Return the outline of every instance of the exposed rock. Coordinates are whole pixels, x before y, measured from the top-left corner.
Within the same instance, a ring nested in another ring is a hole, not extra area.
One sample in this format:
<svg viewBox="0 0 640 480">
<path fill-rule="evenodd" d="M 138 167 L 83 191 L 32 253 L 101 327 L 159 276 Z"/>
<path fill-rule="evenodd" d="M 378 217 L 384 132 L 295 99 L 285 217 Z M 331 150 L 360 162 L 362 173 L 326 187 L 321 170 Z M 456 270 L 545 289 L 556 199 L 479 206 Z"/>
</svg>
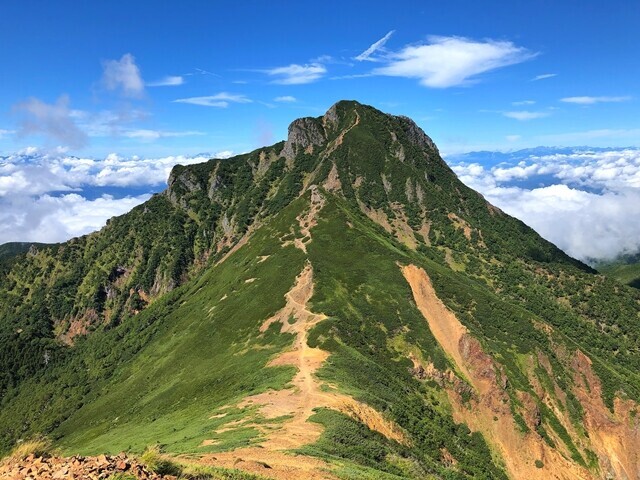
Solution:
<svg viewBox="0 0 640 480">
<path fill-rule="evenodd" d="M 395 118 L 401 120 L 402 128 L 410 142 L 422 148 L 433 150 L 438 154 L 438 149 L 430 137 L 411 119 L 405 116 L 396 116 Z"/>
<path fill-rule="evenodd" d="M 329 108 L 323 117 L 323 123 L 326 127 L 328 125 L 335 126 L 339 123 L 339 119 L 337 111 L 337 106 L 338 104 L 336 103 Z"/>
<path fill-rule="evenodd" d="M 293 160 L 300 150 L 304 150 L 310 146 L 317 145 L 321 145 L 326 142 L 326 138 L 324 130 L 322 126 L 316 119 L 309 117 L 305 117 L 296 120 L 290 124 L 288 131 L 288 138 L 282 151 L 280 156 L 284 156 L 289 161 Z"/>
<path fill-rule="evenodd" d="M 159 475 L 150 471 L 142 464 L 122 453 L 116 456 L 102 455 L 95 457 L 74 456 L 70 457 L 52 457 L 46 456 L 36 457 L 32 454 L 23 459 L 6 459 L 0 466 L 0 479 L 22 480 L 93 479 L 109 479 L 115 475 L 124 473 L 139 480 L 171 480 L 177 477 L 169 475 Z"/>
</svg>

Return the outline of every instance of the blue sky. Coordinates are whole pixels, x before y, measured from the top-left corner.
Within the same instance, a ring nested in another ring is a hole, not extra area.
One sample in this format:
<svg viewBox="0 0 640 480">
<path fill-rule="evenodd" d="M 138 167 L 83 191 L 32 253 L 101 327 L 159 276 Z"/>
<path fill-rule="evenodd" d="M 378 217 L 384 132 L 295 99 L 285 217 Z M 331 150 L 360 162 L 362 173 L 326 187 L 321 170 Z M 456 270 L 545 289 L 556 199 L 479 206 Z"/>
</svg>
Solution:
<svg viewBox="0 0 640 480">
<path fill-rule="evenodd" d="M 185 1 L 146 2 L 8 1 L 0 7 L 2 84 L 0 98 L 0 152 L 6 154 L 31 146 L 50 148 L 61 144 L 74 154 L 102 156 L 109 154 L 149 156 L 227 151 L 241 152 L 285 138 L 288 123 L 298 116 L 319 115 L 340 98 L 356 99 L 390 112 L 410 115 L 431 135 L 445 153 L 484 149 L 508 149 L 545 145 L 627 146 L 640 144 L 640 117 L 638 107 L 640 68 L 636 33 L 640 18 L 639 1 L 425 2 L 316 2 L 311 6 L 301 2 L 219 2 Z M 363 56 L 372 44 L 385 38 L 378 48 Z"/>
<path fill-rule="evenodd" d="M 110 216 L 122 214 L 164 188 L 172 166 L 206 161 L 211 156 L 226 157 L 285 139 L 288 124 L 297 117 L 322 115 L 335 101 L 352 98 L 390 113 L 409 115 L 432 137 L 460 178 L 508 213 L 517 216 L 572 255 L 587 260 L 640 251 L 640 56 L 637 51 L 640 4 L 637 0 L 337 2 L 250 1 L 69 1 L 3 0 L 0 7 L 0 241 L 61 241 L 100 228 Z"/>
</svg>

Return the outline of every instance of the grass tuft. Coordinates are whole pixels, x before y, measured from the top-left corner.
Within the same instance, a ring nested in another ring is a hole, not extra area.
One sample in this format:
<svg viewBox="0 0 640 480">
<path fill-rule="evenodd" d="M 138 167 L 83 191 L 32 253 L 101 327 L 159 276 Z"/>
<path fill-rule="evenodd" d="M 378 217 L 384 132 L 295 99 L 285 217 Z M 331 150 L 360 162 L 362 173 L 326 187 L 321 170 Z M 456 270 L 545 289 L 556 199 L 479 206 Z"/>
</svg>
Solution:
<svg viewBox="0 0 640 480">
<path fill-rule="evenodd" d="M 140 461 L 151 471 L 159 475 L 169 475 L 180 476 L 182 472 L 181 467 L 164 456 L 159 445 L 148 446 L 140 458 Z"/>
<path fill-rule="evenodd" d="M 7 455 L 2 461 L 7 463 L 12 462 L 21 461 L 33 454 L 36 457 L 49 456 L 51 449 L 51 441 L 47 438 L 43 436 L 38 436 L 24 441 L 20 441 L 14 448 L 9 455 Z"/>
</svg>

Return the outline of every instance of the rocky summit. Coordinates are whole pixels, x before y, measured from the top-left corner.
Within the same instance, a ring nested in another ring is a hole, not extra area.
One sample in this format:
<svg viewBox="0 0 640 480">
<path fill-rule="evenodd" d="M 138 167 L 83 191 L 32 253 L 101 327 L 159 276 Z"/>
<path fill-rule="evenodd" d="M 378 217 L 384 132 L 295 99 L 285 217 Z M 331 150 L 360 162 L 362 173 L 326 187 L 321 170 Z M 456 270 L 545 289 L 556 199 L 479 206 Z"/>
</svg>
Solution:
<svg viewBox="0 0 640 480">
<path fill-rule="evenodd" d="M 7 453 L 21 440 L 44 434 L 63 455 L 137 455 L 154 444 L 167 457 L 209 468 L 206 478 L 260 478 L 633 479 L 640 478 L 640 291 L 617 283 L 569 256 L 463 184 L 442 159 L 434 142 L 409 118 L 390 115 L 353 101 L 340 101 L 320 117 L 294 120 L 286 141 L 232 158 L 172 169 L 166 190 L 121 217 L 112 218 L 101 231 L 57 245 L 33 245 L 2 260 L 0 282 L 0 450 Z"/>
</svg>

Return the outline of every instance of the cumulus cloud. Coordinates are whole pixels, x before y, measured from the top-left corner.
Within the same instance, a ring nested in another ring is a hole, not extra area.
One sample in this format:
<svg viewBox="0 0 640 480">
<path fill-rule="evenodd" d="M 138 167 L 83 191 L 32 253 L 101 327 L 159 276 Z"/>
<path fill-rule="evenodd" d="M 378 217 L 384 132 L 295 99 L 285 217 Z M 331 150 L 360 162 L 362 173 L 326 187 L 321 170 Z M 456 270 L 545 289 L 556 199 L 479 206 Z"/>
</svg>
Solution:
<svg viewBox="0 0 640 480">
<path fill-rule="evenodd" d="M 372 55 L 382 49 L 386 43 L 394 33 L 396 31 L 390 31 L 383 37 L 374 43 L 363 52 L 354 58 L 355 60 L 362 61 L 379 61 L 375 58 L 372 58 Z"/>
<path fill-rule="evenodd" d="M 436 88 L 445 88 L 462 85 L 467 85 L 474 81 L 478 75 L 499 68 L 520 63 L 532 58 L 537 55 L 524 48 L 517 46 L 511 42 L 490 40 L 478 41 L 462 37 L 453 37 L 433 36 L 428 38 L 428 43 L 405 46 L 401 51 L 388 54 L 389 62 L 385 66 L 375 69 L 373 73 L 381 75 L 411 78 L 417 78 L 422 86 Z"/>
<path fill-rule="evenodd" d="M 250 103 L 253 101 L 246 96 L 241 94 L 231 94 L 226 92 L 222 92 L 215 95 L 207 96 L 183 98 L 174 100 L 175 103 L 183 103 L 202 106 L 222 108 L 227 108 L 232 103 Z"/>
<path fill-rule="evenodd" d="M 44 153 L 33 146 L 23 151 L 6 157 L 0 157 L 0 244 L 9 241 L 27 241 L 58 242 L 98 229 L 112 216 L 122 214 L 148 199 L 151 192 L 163 189 L 172 167 L 178 164 L 185 165 L 204 162 L 212 158 L 227 158 L 235 154 L 228 150 L 211 155 L 200 155 L 192 157 L 176 156 L 144 159 L 136 157 L 128 158 L 113 154 L 101 159 L 81 158 L 67 155 L 63 149 Z M 90 197 L 85 191 L 93 192 Z"/>
<path fill-rule="evenodd" d="M 274 100 L 275 102 L 288 103 L 292 103 L 297 102 L 297 99 L 295 97 L 291 96 L 278 96 L 280 97 L 275 97 Z"/>
<path fill-rule="evenodd" d="M 301 84 L 306 84 L 314 82 L 323 77 L 327 71 L 325 66 L 319 63 L 304 64 L 306 65 L 292 64 L 287 66 L 275 68 L 263 71 L 268 75 L 274 77 L 273 83 L 288 85 Z"/>
<path fill-rule="evenodd" d="M 0 243 L 12 241 L 30 241 L 51 243 L 64 241 L 96 230 L 105 225 L 107 219 L 127 212 L 137 205 L 147 200 L 151 195 L 131 196 L 120 198 L 115 198 L 109 195 L 104 195 L 93 200 L 89 200 L 76 193 L 71 193 L 58 196 L 44 195 L 36 197 L 15 196 L 9 201 L 0 198 Z"/>
<path fill-rule="evenodd" d="M 514 119 L 521 121 L 526 121 L 546 117 L 550 114 L 548 112 L 534 111 L 508 111 L 502 113 L 506 117 Z"/>
<path fill-rule="evenodd" d="M 49 140 L 54 140 L 74 148 L 80 148 L 87 144 L 87 136 L 74 122 L 72 112 L 69 108 L 69 97 L 63 94 L 54 104 L 49 104 L 37 98 L 33 97 L 23 102 L 16 104 L 12 109 L 21 116 L 21 124 L 18 132 L 18 136 L 43 135 Z"/>
<path fill-rule="evenodd" d="M 166 76 L 161 79 L 156 81 L 146 83 L 146 86 L 151 87 L 176 86 L 184 84 L 184 78 L 181 76 Z"/>
<path fill-rule="evenodd" d="M 566 97 L 561 99 L 562 102 L 569 103 L 584 105 L 590 105 L 598 103 L 612 103 L 623 102 L 631 100 L 631 96 L 576 96 L 572 97 Z"/>
<path fill-rule="evenodd" d="M 106 89 L 112 91 L 119 91 L 124 95 L 128 97 L 139 98 L 144 94 L 144 83 L 139 69 L 135 62 L 135 58 L 129 53 L 122 56 L 120 60 L 108 60 L 103 62 L 103 71 L 102 82 Z"/>
<path fill-rule="evenodd" d="M 103 159 L 84 158 L 69 156 L 64 153 L 43 153 L 36 149 L 30 149 L 22 153 L 0 158 L 0 198 L 23 194 L 40 195 L 51 192 L 78 191 L 86 187 L 158 187 L 165 183 L 172 167 L 177 164 L 187 165 L 206 161 L 212 156 L 202 155 L 192 157 L 180 156 L 169 156 L 158 158 L 123 157 L 116 154 L 110 154 Z M 224 158 L 229 156 L 233 152 L 223 151 L 213 157 Z"/>
<path fill-rule="evenodd" d="M 611 259 L 622 253 L 634 253 L 640 250 L 640 165 L 640 149 L 625 149 L 624 150 L 576 151 L 543 155 L 529 155 L 517 161 L 486 167 L 478 163 L 453 162 L 452 168 L 467 185 L 479 191 L 492 203 L 508 213 L 522 220 L 571 255 L 585 261 Z"/>
<path fill-rule="evenodd" d="M 552 78 L 558 75 L 557 73 L 548 73 L 546 74 L 542 74 L 538 75 L 531 79 L 531 81 L 537 81 Z"/>
</svg>

